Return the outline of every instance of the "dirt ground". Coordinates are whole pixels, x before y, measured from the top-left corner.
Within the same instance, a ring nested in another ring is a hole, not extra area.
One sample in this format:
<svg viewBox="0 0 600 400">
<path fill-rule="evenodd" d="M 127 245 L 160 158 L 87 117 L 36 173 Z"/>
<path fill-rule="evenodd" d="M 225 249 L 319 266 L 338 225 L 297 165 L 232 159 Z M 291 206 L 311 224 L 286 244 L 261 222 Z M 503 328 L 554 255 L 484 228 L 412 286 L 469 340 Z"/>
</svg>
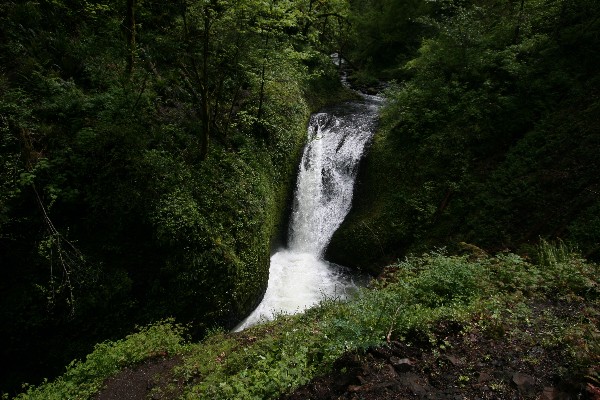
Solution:
<svg viewBox="0 0 600 400">
<path fill-rule="evenodd" d="M 535 348 L 524 350 L 517 345 L 508 347 L 496 340 L 486 340 L 475 337 L 460 338 L 452 335 L 446 340 L 453 347 L 443 354 L 416 346 L 393 342 L 388 346 L 370 350 L 365 354 L 349 353 L 336 362 L 333 373 L 316 379 L 281 399 L 287 400 L 328 399 L 461 399 L 530 399 L 553 400 L 581 399 L 600 400 L 600 389 L 580 381 L 561 381 L 559 370 L 553 359 L 554 355 Z M 172 399 L 178 397 L 182 389 L 172 374 L 172 369 L 182 361 L 176 357 L 149 361 L 134 369 L 127 369 L 106 381 L 104 390 L 97 395 L 96 400 L 117 400 Z M 533 366 L 530 361 L 523 361 L 524 355 L 526 360 L 536 359 Z"/>
<path fill-rule="evenodd" d="M 598 400 L 583 382 L 572 382 L 561 380 L 559 373 L 559 368 L 554 361 L 556 354 L 549 353 L 537 347 L 526 349 L 515 343 L 469 335 L 453 334 L 445 337 L 445 350 L 424 345 L 393 342 L 387 346 L 370 350 L 365 354 L 347 354 L 337 362 L 331 375 L 319 378 L 282 399 L 288 400 L 325 399 L 439 399 L 459 400 L 510 399 L 541 399 L 546 400 L 589 399 Z"/>
<path fill-rule="evenodd" d="M 569 399 L 600 400 L 600 387 L 585 378 L 586 371 L 574 374 L 572 366 L 567 365 L 558 349 L 554 350 L 538 345 L 532 346 L 527 330 L 518 335 L 500 333 L 495 337 L 472 330 L 467 333 L 462 332 L 460 326 L 441 323 L 436 330 L 437 343 L 433 346 L 430 340 L 413 335 L 407 342 L 393 341 L 382 347 L 371 349 L 365 353 L 359 352 L 348 353 L 336 362 L 331 373 L 315 379 L 308 384 L 281 398 L 282 400 L 369 399 L 426 399 L 477 400 L 492 399 L 510 400 L 514 399 L 565 400 Z M 95 400 L 110 400 L 175 399 L 183 392 L 183 382 L 178 382 L 172 371 L 181 361 L 180 357 L 151 360 L 133 369 L 127 369 L 106 381 L 103 389 Z M 592 374 L 599 373 L 596 366 Z"/>
<path fill-rule="evenodd" d="M 126 368 L 115 376 L 108 379 L 104 382 L 104 388 L 93 400 L 132 400 L 163 399 L 173 399 L 178 397 L 182 390 L 182 384 L 178 383 L 173 373 L 173 369 L 182 362 L 181 357 L 175 357 L 157 358 L 148 361 L 134 368 Z"/>
</svg>

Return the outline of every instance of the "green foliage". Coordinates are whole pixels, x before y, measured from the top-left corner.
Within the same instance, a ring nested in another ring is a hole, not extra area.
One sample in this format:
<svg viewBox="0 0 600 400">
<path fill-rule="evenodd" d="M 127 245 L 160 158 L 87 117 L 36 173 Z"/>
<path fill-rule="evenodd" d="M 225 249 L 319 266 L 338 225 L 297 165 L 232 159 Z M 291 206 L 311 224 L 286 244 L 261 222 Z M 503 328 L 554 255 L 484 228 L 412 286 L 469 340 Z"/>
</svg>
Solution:
<svg viewBox="0 0 600 400">
<path fill-rule="evenodd" d="M 474 280 L 473 271 L 483 271 L 480 264 L 467 262 L 465 258 L 449 257 L 438 254 L 432 254 L 423 258 L 413 258 L 394 266 L 390 278 L 394 283 L 385 284 L 374 290 L 362 290 L 357 298 L 347 303 L 341 303 L 332 299 L 300 316 L 280 318 L 274 322 L 251 328 L 240 338 L 237 346 L 233 346 L 231 341 L 218 336 L 201 345 L 186 362 L 183 373 L 187 376 L 196 376 L 199 382 L 191 387 L 186 398 L 250 399 L 275 398 L 307 382 L 313 377 L 328 370 L 336 359 L 346 352 L 359 349 L 364 350 L 385 341 L 389 333 L 394 339 L 418 331 L 426 336 L 440 319 L 465 320 L 476 299 L 484 293 Z M 458 292 L 451 294 L 443 289 L 431 294 L 426 289 L 434 285 L 437 278 L 447 279 L 449 289 L 455 288 Z"/>
<path fill-rule="evenodd" d="M 0 284 L 0 317 L 13 322 L 0 327 L 0 339 L 7 341 L 0 354 L 14 368 L 0 383 L 0 391 L 56 372 L 57 367 L 89 350 L 93 343 L 121 335 L 133 326 L 172 316 L 181 322 L 194 322 L 192 332 L 199 337 L 205 329 L 218 324 L 232 326 L 252 309 L 266 286 L 271 242 L 279 233 L 306 130 L 309 109 L 344 94 L 328 55 L 341 37 L 343 25 L 333 23 L 335 13 L 345 19 L 345 1 L 316 2 L 311 9 L 306 1 L 187 1 L 166 4 L 153 0 L 136 2 L 134 33 L 128 25 L 126 1 L 49 1 L 4 2 L 0 6 L 0 155 L 0 256 L 5 277 Z M 319 82 L 325 82 L 333 93 L 318 92 Z M 39 360 L 34 362 L 28 355 L 34 352 Z"/>
<path fill-rule="evenodd" d="M 593 33 L 598 31 L 598 10 L 588 2 L 561 2 L 536 0 L 522 3 L 493 1 L 446 2 L 450 5 L 419 19 L 428 28 L 429 35 L 422 40 L 416 57 L 406 63 L 390 61 L 388 66 L 403 69 L 401 80 L 389 88 L 381 118 L 381 128 L 359 177 L 355 205 L 348 218 L 334 236 L 328 251 L 332 260 L 345 265 L 358 265 L 376 272 L 390 259 L 434 245 L 449 245 L 463 241 L 496 251 L 503 248 L 516 249 L 541 237 L 551 239 L 558 237 L 579 242 L 581 251 L 588 257 L 598 253 L 597 232 L 598 176 L 590 172 L 598 169 L 598 102 L 595 93 L 598 87 L 598 73 L 590 66 L 597 61 L 597 52 L 591 51 Z"/>
<path fill-rule="evenodd" d="M 496 256 L 498 263 L 491 263 L 489 267 L 496 285 L 501 292 L 508 294 L 520 292 L 530 296 L 533 292 L 538 291 L 542 279 L 540 270 L 534 267 L 523 258 L 512 253 L 502 253 Z"/>
<path fill-rule="evenodd" d="M 444 351 L 448 343 L 443 341 L 447 334 L 441 327 L 454 326 L 466 334 L 472 332 L 518 340 L 536 346 L 541 345 L 563 354 L 571 373 L 581 373 L 597 362 L 600 339 L 597 327 L 597 265 L 581 260 L 560 246 L 544 243 L 539 250 L 547 254 L 562 254 L 563 268 L 555 274 L 546 273 L 547 262 L 532 263 L 510 252 L 471 260 L 463 256 L 448 256 L 439 251 L 409 258 L 388 267 L 382 277 L 368 289 L 362 289 L 356 298 L 344 303 L 330 299 L 300 315 L 280 317 L 274 321 L 255 326 L 237 334 L 216 330 L 201 342 L 180 347 L 181 333 L 178 327 L 161 324 L 117 343 L 100 345 L 84 364 L 74 364 L 64 376 L 28 393 L 93 393 L 93 382 L 105 372 L 115 373 L 114 364 L 123 366 L 144 357 L 144 351 L 137 340 L 165 336 L 170 345 L 159 351 L 177 352 L 183 356 L 183 362 L 175 371 L 177 379 L 185 383 L 182 398 L 197 399 L 273 399 L 290 392 L 319 375 L 330 371 L 335 361 L 346 352 L 361 351 L 394 340 L 419 343 L 428 342 L 434 352 Z M 556 278 L 564 282 L 560 289 L 563 302 L 571 309 L 587 304 L 581 313 L 559 315 L 548 302 L 548 295 L 556 289 Z M 580 274 L 596 284 L 596 294 L 584 303 L 576 294 L 580 290 L 578 281 L 561 279 L 573 273 Z M 161 348 L 158 343 L 150 348 Z"/>
<path fill-rule="evenodd" d="M 595 298 L 599 295 L 597 284 L 593 276 L 598 273 L 597 265 L 589 264 L 563 242 L 559 242 L 555 244 L 551 244 L 542 239 L 538 247 L 538 263 L 542 271 L 543 277 L 548 284 L 546 288 L 549 296 L 563 296 L 567 294 L 574 294 L 586 298 Z"/>
<path fill-rule="evenodd" d="M 280 318 L 273 322 L 251 328 L 241 336 L 225 336 L 218 334 L 191 348 L 190 353 L 179 373 L 184 377 L 195 377 L 194 383 L 186 390 L 184 398 L 238 399 L 260 399 L 275 398 L 307 382 L 313 377 L 328 370 L 336 359 L 348 350 L 363 349 L 382 343 L 393 327 L 394 338 L 413 330 L 419 330 L 426 334 L 433 325 L 442 318 L 461 319 L 477 292 L 474 285 L 460 294 L 461 301 L 454 301 L 446 306 L 441 305 L 448 299 L 448 293 L 431 294 L 422 292 L 438 276 L 448 274 L 450 269 L 455 272 L 469 274 L 474 265 L 461 258 L 448 258 L 437 254 L 426 258 L 408 260 L 397 267 L 397 284 L 382 287 L 377 290 L 364 290 L 353 302 L 341 303 L 332 299 L 300 316 Z M 446 265 L 445 272 L 435 272 L 436 267 Z M 457 287 L 463 285 L 454 279 Z M 437 300 L 432 302 L 433 295 Z"/>
<path fill-rule="evenodd" d="M 0 255 L 4 274 L 0 286 L 0 318 L 12 322 L 1 326 L 2 359 L 14 367 L 2 385 L 14 387 L 22 381 L 51 373 L 48 369 L 87 352 L 91 344 L 128 330 L 130 326 L 174 315 L 179 321 L 192 322 L 195 335 L 217 324 L 231 325 L 252 308 L 266 285 L 270 241 L 279 232 L 310 109 L 348 95 L 334 79 L 337 74 L 327 55 L 334 50 L 357 60 L 364 81 L 380 71 L 400 81 L 389 89 L 381 127 L 361 176 L 356 208 L 332 242 L 332 251 L 343 264 L 379 270 L 382 263 L 429 244 L 463 240 L 490 248 L 517 247 L 538 237 L 571 237 L 588 256 L 598 252 L 598 176 L 598 144 L 597 8 L 593 2 L 530 0 L 522 10 L 517 2 L 483 1 L 455 2 L 395 1 L 212 1 L 168 3 L 152 0 L 137 2 L 135 31 L 124 32 L 124 3 L 75 1 L 5 2 L 0 5 L 0 224 Z M 560 298 L 574 294 L 594 299 L 597 290 L 586 262 L 554 257 L 541 270 L 513 257 L 505 271 L 455 258 L 437 260 L 435 269 L 418 271 L 416 260 L 404 273 L 412 286 L 378 298 L 364 297 L 365 318 L 349 306 L 346 316 L 316 330 L 343 333 L 326 354 L 318 345 L 284 347 L 296 362 L 262 354 L 259 372 L 240 375 L 240 382 L 259 382 L 261 389 L 246 389 L 233 381 L 223 392 L 259 396 L 299 384 L 305 378 L 299 370 L 318 371 L 315 360 L 337 356 L 349 344 L 359 349 L 377 342 L 392 328 L 400 333 L 445 315 L 461 319 L 478 292 L 479 268 L 491 268 L 506 293 L 542 291 Z M 404 312 L 395 304 L 413 299 Z M 271 387 L 270 377 L 277 377 L 283 386 Z M 297 340 L 312 336 L 302 329 Z M 285 365 L 290 376 L 279 376 Z"/>
<path fill-rule="evenodd" d="M 414 296 L 421 303 L 431 307 L 439 307 L 450 304 L 467 302 L 476 292 L 477 266 L 463 260 L 439 258 L 433 263 L 431 263 L 426 271 L 420 274 L 414 284 L 415 288 Z"/>
<path fill-rule="evenodd" d="M 281 339 L 274 339 L 268 338 L 254 345 L 249 349 L 239 349 L 233 354 L 222 353 L 222 364 L 214 370 L 209 371 L 204 367 L 198 373 L 202 382 L 186 393 L 185 398 L 246 399 L 261 399 L 276 398 L 278 394 L 287 392 L 291 389 L 309 381 L 315 367 L 309 360 L 309 347 L 313 343 L 296 341 L 308 339 L 305 331 L 301 335 L 296 333 L 286 334 Z M 199 363 L 198 359 L 194 358 L 195 363 Z"/>
<path fill-rule="evenodd" d="M 150 358 L 167 356 L 179 353 L 183 349 L 184 341 L 183 335 L 184 331 L 180 325 L 176 325 L 171 319 L 139 329 L 137 333 L 129 335 L 124 339 L 118 341 L 101 343 L 96 345 L 93 352 L 88 355 L 84 361 L 75 360 L 67 366 L 67 370 L 58 380 L 35 387 L 29 387 L 26 392 L 16 397 L 16 399 L 42 399 L 46 400 L 73 399 L 84 399 L 89 398 L 99 391 L 105 379 L 113 375 L 124 367 L 130 367 Z"/>
<path fill-rule="evenodd" d="M 4 225 L 10 223 L 11 217 L 11 204 L 18 198 L 23 186 L 31 177 L 31 173 L 26 172 L 19 158 L 19 140 L 13 129 L 15 125 L 26 124 L 28 119 L 27 100 L 26 96 L 20 91 L 7 91 L 0 101 L 0 153 L 2 156 L 2 168 L 0 174 L 0 236 L 9 235 L 9 231 L 4 229 Z"/>
<path fill-rule="evenodd" d="M 435 9 L 432 2 L 420 0 L 403 1 L 395 0 L 379 0 L 357 1 L 350 1 L 351 8 L 352 36 L 343 54 L 355 64 L 361 67 L 357 77 L 360 81 L 374 75 L 379 77 L 383 76 L 388 79 L 402 77 L 401 65 L 413 56 L 419 46 L 420 41 L 429 29 L 418 18 L 431 12 Z"/>
</svg>

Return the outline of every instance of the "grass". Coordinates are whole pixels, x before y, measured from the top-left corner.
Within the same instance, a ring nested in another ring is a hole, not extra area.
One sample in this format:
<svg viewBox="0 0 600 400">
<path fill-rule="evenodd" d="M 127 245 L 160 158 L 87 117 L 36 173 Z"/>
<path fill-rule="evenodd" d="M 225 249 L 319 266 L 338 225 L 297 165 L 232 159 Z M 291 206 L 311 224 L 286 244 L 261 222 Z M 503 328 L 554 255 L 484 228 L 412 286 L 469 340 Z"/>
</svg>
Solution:
<svg viewBox="0 0 600 400">
<path fill-rule="evenodd" d="M 388 267 L 382 279 L 363 289 L 355 299 L 344 303 L 330 299 L 301 315 L 280 317 L 274 321 L 253 327 L 239 334 L 215 331 L 200 343 L 185 343 L 183 329 L 170 321 L 159 323 L 117 342 L 100 344 L 85 361 L 71 363 L 63 376 L 56 380 L 28 390 L 18 399 L 88 398 L 100 388 L 103 380 L 126 366 L 135 364 L 158 353 L 182 354 L 183 362 L 174 373 L 184 383 L 182 399 L 272 399 L 290 391 L 331 370 L 334 361 L 348 351 L 359 351 L 385 344 L 388 340 L 409 341 L 417 337 L 427 338 L 432 346 L 443 349 L 445 342 L 434 333 L 441 322 L 460 326 L 465 331 L 476 330 L 492 336 L 510 335 L 526 340 L 533 329 L 540 334 L 536 339 L 543 346 L 561 350 L 573 374 L 586 371 L 597 379 L 598 372 L 591 367 L 598 364 L 600 355 L 598 266 L 583 260 L 560 244 L 541 243 L 539 260 L 533 263 L 509 252 L 490 257 L 449 256 L 440 251 L 409 258 Z M 543 304 L 559 303 L 584 311 L 571 315 L 559 315 Z M 535 363 L 536 359 L 530 356 L 528 362 Z"/>
</svg>

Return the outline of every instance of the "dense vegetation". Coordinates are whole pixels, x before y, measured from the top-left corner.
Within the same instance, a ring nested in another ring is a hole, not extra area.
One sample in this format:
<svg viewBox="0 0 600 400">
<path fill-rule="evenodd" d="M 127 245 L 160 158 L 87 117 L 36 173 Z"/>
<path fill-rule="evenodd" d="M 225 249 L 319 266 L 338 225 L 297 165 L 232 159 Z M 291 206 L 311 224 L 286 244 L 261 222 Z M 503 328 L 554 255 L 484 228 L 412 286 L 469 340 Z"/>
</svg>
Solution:
<svg viewBox="0 0 600 400">
<path fill-rule="evenodd" d="M 577 244 L 585 256 L 597 259 L 600 255 L 600 181 L 599 177 L 600 131 L 598 91 L 599 85 L 600 12 L 595 2 L 562 0 L 482 1 L 440 2 L 446 5 L 423 16 L 409 19 L 406 24 L 419 25 L 418 35 L 427 34 L 413 58 L 405 63 L 405 47 L 412 43 L 410 35 L 402 42 L 384 32 L 393 28 L 384 23 L 377 33 L 389 39 L 391 52 L 397 51 L 397 62 L 380 65 L 374 54 L 369 69 L 383 68 L 385 74 L 399 80 L 387 90 L 387 105 L 381 116 L 381 131 L 376 138 L 362 171 L 354 209 L 332 240 L 329 253 L 331 259 L 342 264 L 378 271 L 382 265 L 408 252 L 421 250 L 430 246 L 466 242 L 495 252 L 507 248 L 524 252 L 541 237 L 565 239 Z M 362 22 L 373 29 L 375 22 L 366 19 Z M 402 25 L 401 18 L 388 22 Z M 375 32 L 365 37 L 376 39 Z M 383 4 L 409 3 L 388 1 Z"/>
<path fill-rule="evenodd" d="M 600 11 L 593 0 L 183 0 L 163 2 L 157 0 L 30 0 L 1 2 L 0 13 L 0 301 L 2 358 L 10 373 L 3 374 L 0 389 L 14 391 L 21 382 L 56 376 L 61 367 L 91 351 L 94 343 L 121 338 L 138 326 L 173 317 L 119 341 L 99 343 L 85 361 L 74 361 L 57 381 L 30 390 L 22 398 L 88 398 L 99 390 L 104 379 L 123 368 L 160 355 L 181 355 L 184 363 L 175 373 L 184 388 L 165 388 L 191 398 L 274 398 L 327 371 L 341 354 L 395 340 L 425 337 L 437 348 L 436 326 L 445 321 L 457 324 L 466 333 L 518 336 L 521 328 L 536 334 L 565 361 L 564 377 L 579 376 L 598 362 L 598 267 L 560 246 L 538 245 L 540 238 L 563 238 L 593 261 L 600 257 L 599 86 Z M 282 226 L 309 112 L 330 100 L 344 97 L 330 53 L 341 52 L 352 69 L 350 79 L 362 87 L 389 80 L 380 129 L 361 169 L 354 208 L 333 239 L 327 255 L 341 264 L 378 273 L 390 262 L 385 281 L 345 305 L 330 301 L 303 316 L 286 318 L 238 336 L 215 333 L 199 344 L 185 342 L 184 336 L 198 337 L 215 326 L 230 327 L 254 306 L 265 289 L 270 247 Z M 430 253 L 398 262 L 402 256 L 445 244 L 451 253 L 476 251 L 478 258 Z M 586 311 L 580 319 L 555 305 Z M 540 316 L 531 311 L 542 303 L 548 310 Z"/>
<path fill-rule="evenodd" d="M 278 236 L 305 133 L 308 113 L 329 98 L 344 95 L 328 55 L 337 48 L 339 27 L 335 16 L 344 14 L 343 2 L 283 1 L 188 1 L 44 0 L 2 2 L 0 9 L 0 265 L 3 273 L 0 282 L 1 356 L 8 367 L 3 375 L 0 390 L 43 376 L 90 351 L 93 344 L 103 339 L 120 337 L 138 325 L 171 316 L 183 323 L 193 322 L 193 334 L 200 334 L 212 325 L 232 326 L 254 306 L 266 287 L 271 242 Z"/>
<path fill-rule="evenodd" d="M 140 358 L 161 355 L 179 355 L 182 359 L 167 384 L 153 388 L 152 398 L 221 399 L 274 399 L 310 381 L 313 377 L 332 371 L 333 362 L 348 351 L 361 350 L 398 340 L 416 346 L 426 345 L 440 360 L 451 351 L 447 331 L 441 325 L 453 324 L 465 341 L 475 335 L 482 338 L 506 337 L 509 341 L 553 352 L 556 358 L 550 362 L 560 376 L 544 378 L 566 380 L 588 374 L 600 380 L 598 367 L 600 351 L 598 266 L 586 262 L 562 245 L 557 246 L 541 243 L 533 263 L 514 254 L 505 253 L 494 256 L 448 256 L 439 252 L 410 258 L 389 267 L 383 280 L 371 289 L 364 289 L 355 300 L 345 303 L 330 300 L 302 315 L 280 318 L 274 322 L 254 327 L 240 334 L 213 333 L 201 343 L 186 343 L 182 328 L 168 322 L 153 326 L 118 342 L 100 344 L 84 361 L 71 364 L 66 373 L 54 382 L 29 390 L 18 399 L 43 399 L 88 398 L 102 387 L 104 379 L 124 367 L 138 362 Z M 497 377 L 492 383 L 492 398 L 506 398 L 506 382 Z M 478 368 L 462 367 L 462 382 L 477 381 Z M 528 356 L 527 367 L 533 370 L 539 367 L 541 354 Z M 478 362 L 489 363 L 503 355 L 486 353 Z M 582 313 L 563 313 L 574 308 Z"/>
</svg>

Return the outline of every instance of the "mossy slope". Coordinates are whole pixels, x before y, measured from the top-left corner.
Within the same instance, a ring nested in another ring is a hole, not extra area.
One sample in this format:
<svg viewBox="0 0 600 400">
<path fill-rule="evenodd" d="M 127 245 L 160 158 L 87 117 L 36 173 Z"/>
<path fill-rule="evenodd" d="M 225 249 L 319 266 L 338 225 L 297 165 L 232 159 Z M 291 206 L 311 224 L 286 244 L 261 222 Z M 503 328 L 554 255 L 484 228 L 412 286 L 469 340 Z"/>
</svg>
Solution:
<svg viewBox="0 0 600 400">
<path fill-rule="evenodd" d="M 513 254 L 503 253 L 496 256 L 448 256 L 438 252 L 411 258 L 386 268 L 386 275 L 369 289 L 364 289 L 356 299 L 345 303 L 330 300 L 302 315 L 287 317 L 234 334 L 219 332 L 211 334 L 202 343 L 185 343 L 180 328 L 171 324 L 158 324 L 122 341 L 99 345 L 84 363 L 71 363 L 67 373 L 54 382 L 30 389 L 18 399 L 88 398 L 101 387 L 101 382 L 119 369 L 160 353 L 179 354 L 184 362 L 173 371 L 178 384 L 173 387 L 154 388 L 154 397 L 177 390 L 182 398 L 231 399 L 271 399 L 292 391 L 315 377 L 330 372 L 336 360 L 348 351 L 361 351 L 393 341 L 436 349 L 441 354 L 450 345 L 441 326 L 453 326 L 453 332 L 461 332 L 465 336 L 504 337 L 526 342 L 535 341 L 536 345 L 560 355 L 561 379 L 593 382 L 600 355 L 599 308 L 598 266 L 585 261 L 561 244 L 554 246 L 543 243 L 538 249 L 534 263 Z M 585 316 L 565 315 L 561 309 L 585 309 Z M 536 312 L 534 304 L 546 304 L 544 313 Z M 526 332 L 537 331 L 535 338 Z M 556 311 L 551 304 L 561 305 Z"/>
</svg>

